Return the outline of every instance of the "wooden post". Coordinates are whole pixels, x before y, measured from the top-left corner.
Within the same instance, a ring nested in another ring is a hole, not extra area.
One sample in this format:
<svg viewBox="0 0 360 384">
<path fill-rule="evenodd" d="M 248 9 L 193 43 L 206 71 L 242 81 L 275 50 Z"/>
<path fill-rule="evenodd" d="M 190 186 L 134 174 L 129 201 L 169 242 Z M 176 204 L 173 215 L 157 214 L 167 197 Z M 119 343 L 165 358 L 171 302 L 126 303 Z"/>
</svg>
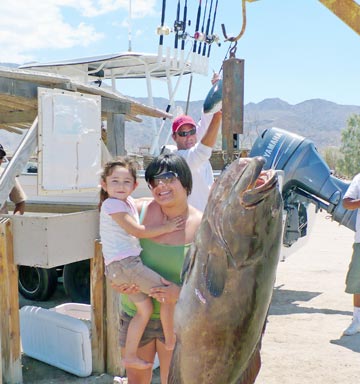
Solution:
<svg viewBox="0 0 360 384">
<path fill-rule="evenodd" d="M 0 384 L 2 384 L 3 383 L 2 378 L 2 349 L 1 336 L 2 328 L 0 325 Z"/>
<path fill-rule="evenodd" d="M 1 352 L 2 375 L 4 382 L 14 384 L 22 383 L 22 373 L 21 359 L 20 336 L 19 307 L 18 284 L 18 270 L 14 262 L 12 224 L 11 219 L 7 218 L 0 218 L 0 315 L 0 324 L 1 344 L 2 354 Z"/>
<path fill-rule="evenodd" d="M 121 364 L 121 350 L 119 342 L 120 326 L 120 311 L 121 309 L 120 294 L 115 291 L 107 281 L 106 285 L 106 289 L 107 329 L 106 327 L 107 335 L 107 367 L 106 372 L 113 375 L 124 376 L 124 369 Z"/>
<path fill-rule="evenodd" d="M 104 373 L 106 368 L 106 332 L 105 315 L 106 305 L 105 288 L 104 265 L 102 254 L 102 248 L 99 240 L 95 240 L 95 253 L 90 262 L 91 290 L 91 313 L 92 335 L 91 339 L 92 345 L 92 368 L 93 372 Z"/>
<path fill-rule="evenodd" d="M 126 155 L 125 144 L 125 115 L 121 114 L 108 113 L 107 122 L 107 146 L 110 152 L 113 157 Z"/>
</svg>

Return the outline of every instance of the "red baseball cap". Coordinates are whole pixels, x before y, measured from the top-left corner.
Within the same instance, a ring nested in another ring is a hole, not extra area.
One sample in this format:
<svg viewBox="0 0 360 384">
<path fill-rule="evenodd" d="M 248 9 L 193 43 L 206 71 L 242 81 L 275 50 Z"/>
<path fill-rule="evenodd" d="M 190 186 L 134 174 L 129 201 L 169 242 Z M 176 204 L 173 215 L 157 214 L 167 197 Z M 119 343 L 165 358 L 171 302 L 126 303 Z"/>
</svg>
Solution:
<svg viewBox="0 0 360 384">
<path fill-rule="evenodd" d="M 177 132 L 180 128 L 182 126 L 186 124 L 192 125 L 192 126 L 196 127 L 196 123 L 194 121 L 190 116 L 186 115 L 179 115 L 181 116 L 177 116 L 173 121 L 172 126 L 172 131 L 173 133 Z"/>
</svg>

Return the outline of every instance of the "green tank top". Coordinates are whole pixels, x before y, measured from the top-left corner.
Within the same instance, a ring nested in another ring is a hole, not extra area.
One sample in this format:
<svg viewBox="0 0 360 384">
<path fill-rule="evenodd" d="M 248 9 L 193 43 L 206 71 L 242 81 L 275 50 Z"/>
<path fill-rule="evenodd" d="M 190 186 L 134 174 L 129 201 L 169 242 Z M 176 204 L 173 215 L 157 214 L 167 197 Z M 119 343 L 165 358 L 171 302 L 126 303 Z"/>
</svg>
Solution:
<svg viewBox="0 0 360 384">
<path fill-rule="evenodd" d="M 191 244 L 182 245 L 178 246 L 156 243 L 149 239 L 141 239 L 140 241 L 142 249 L 140 256 L 144 264 L 168 280 L 179 285 L 181 284 L 180 277 L 185 256 Z M 129 300 L 128 295 L 122 295 L 121 303 L 123 311 L 129 315 L 134 316 L 136 312 L 136 308 L 133 303 Z M 160 304 L 157 300 L 153 299 L 154 310 L 151 319 L 160 319 Z"/>
</svg>

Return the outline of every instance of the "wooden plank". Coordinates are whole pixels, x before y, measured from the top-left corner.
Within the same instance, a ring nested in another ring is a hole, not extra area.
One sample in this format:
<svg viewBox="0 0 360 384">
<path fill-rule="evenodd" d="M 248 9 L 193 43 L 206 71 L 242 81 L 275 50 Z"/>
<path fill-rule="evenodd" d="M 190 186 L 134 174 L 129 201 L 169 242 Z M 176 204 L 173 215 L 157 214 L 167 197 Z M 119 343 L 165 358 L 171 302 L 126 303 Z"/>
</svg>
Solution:
<svg viewBox="0 0 360 384">
<path fill-rule="evenodd" d="M 9 164 L 5 170 L 2 174 L 0 178 L 0 206 L 6 201 L 11 190 L 13 188 L 15 177 L 21 173 L 30 157 L 34 152 L 37 145 L 38 119 L 36 118 L 33 124 L 29 130 L 26 134 L 20 145 L 16 151 Z"/>
<path fill-rule="evenodd" d="M 104 97 L 102 97 L 101 104 L 102 113 L 108 113 L 108 112 L 120 114 L 126 114 L 130 113 L 131 107 L 131 103 L 128 101 L 119 101 L 112 99 Z"/>
<path fill-rule="evenodd" d="M 0 124 L 6 123 L 9 124 L 20 123 L 29 122 L 33 122 L 35 119 L 37 115 L 37 104 L 34 109 L 30 111 L 13 112 L 3 113 L 0 116 Z"/>
<path fill-rule="evenodd" d="M 0 319 L 2 359 L 2 374 L 4 382 L 13 384 L 22 383 L 22 372 L 21 359 L 20 336 L 19 307 L 18 284 L 18 270 L 14 262 L 12 224 L 10 218 L 2 218 L 0 221 L 0 312 L 1 314 Z"/>
<path fill-rule="evenodd" d="M 105 331 L 106 327 L 105 322 L 105 311 L 106 307 L 105 288 L 104 263 L 103 260 L 101 241 L 95 240 L 94 255 L 90 262 L 91 290 L 91 308 L 92 338 L 91 337 L 92 345 L 92 366 L 93 372 L 100 373 L 104 373 L 106 368 L 106 335 Z"/>
<path fill-rule="evenodd" d="M 106 287 L 106 311 L 107 325 L 106 329 L 107 335 L 107 358 L 106 373 L 119 376 L 123 376 L 125 372 L 121 364 L 121 349 L 119 344 L 120 326 L 120 294 L 115 291 L 107 280 Z"/>
</svg>

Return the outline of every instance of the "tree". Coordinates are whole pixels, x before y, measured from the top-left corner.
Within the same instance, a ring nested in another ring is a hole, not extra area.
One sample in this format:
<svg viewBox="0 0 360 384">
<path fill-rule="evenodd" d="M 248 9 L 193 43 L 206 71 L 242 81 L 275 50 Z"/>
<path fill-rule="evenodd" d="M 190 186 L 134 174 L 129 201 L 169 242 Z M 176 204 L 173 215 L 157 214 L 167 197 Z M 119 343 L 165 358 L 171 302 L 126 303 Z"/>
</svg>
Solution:
<svg viewBox="0 0 360 384">
<path fill-rule="evenodd" d="M 342 175 L 346 177 L 351 178 L 356 174 L 360 172 L 360 115 L 355 114 L 350 116 L 347 123 L 347 127 L 341 133 L 341 144 L 340 151 L 342 155 L 342 159 L 339 160 L 339 170 Z"/>
<path fill-rule="evenodd" d="M 338 147 L 336 147 L 330 146 L 332 147 L 327 147 L 321 151 L 321 153 L 325 161 L 334 174 L 336 175 L 339 173 L 338 169 L 338 165 L 340 160 L 342 156 Z"/>
</svg>

